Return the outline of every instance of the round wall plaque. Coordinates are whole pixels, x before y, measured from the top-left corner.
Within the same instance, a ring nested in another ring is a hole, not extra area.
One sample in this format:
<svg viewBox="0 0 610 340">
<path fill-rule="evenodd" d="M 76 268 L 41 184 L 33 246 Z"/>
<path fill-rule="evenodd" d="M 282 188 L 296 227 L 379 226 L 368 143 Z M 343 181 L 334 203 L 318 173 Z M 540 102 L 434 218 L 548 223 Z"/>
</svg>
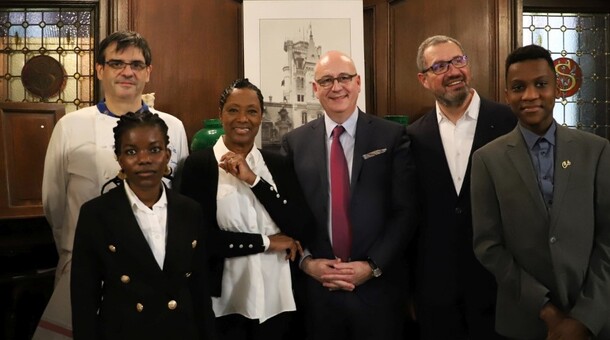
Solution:
<svg viewBox="0 0 610 340">
<path fill-rule="evenodd" d="M 29 92 L 35 96 L 45 99 L 55 96 L 64 88 L 66 81 L 66 74 L 62 65 L 55 59 L 49 56 L 44 55 L 40 55 L 32 58 L 27 61 L 22 69 L 21 75 L 21 79 L 24 86 Z"/>
</svg>

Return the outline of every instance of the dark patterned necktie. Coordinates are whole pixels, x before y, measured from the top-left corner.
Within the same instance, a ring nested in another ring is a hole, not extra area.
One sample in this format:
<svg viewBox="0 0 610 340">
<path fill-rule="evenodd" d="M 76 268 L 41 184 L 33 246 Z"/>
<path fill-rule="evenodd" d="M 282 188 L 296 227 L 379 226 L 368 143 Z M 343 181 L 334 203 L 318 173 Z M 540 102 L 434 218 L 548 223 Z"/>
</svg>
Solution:
<svg viewBox="0 0 610 340">
<path fill-rule="evenodd" d="M 332 240 L 334 255 L 345 262 L 349 261 L 351 249 L 351 226 L 348 215 L 349 197 L 349 176 L 347 163 L 342 146 L 340 142 L 340 136 L 345 131 L 344 127 L 338 125 L 334 128 L 333 132 L 330 156 L 331 192 L 332 226 Z"/>
</svg>

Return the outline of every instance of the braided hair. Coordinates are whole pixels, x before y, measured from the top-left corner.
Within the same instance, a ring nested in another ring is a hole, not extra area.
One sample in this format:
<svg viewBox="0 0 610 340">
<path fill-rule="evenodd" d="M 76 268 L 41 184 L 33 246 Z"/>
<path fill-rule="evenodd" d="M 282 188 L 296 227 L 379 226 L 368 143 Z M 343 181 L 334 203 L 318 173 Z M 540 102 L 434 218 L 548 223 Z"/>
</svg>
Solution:
<svg viewBox="0 0 610 340">
<path fill-rule="evenodd" d="M 137 127 L 145 126 L 158 127 L 164 137 L 165 146 L 169 145 L 168 127 L 162 118 L 160 118 L 158 114 L 145 110 L 146 111 L 129 112 L 121 116 L 117 124 L 113 129 L 114 135 L 114 152 L 117 157 L 121 154 L 121 145 L 122 139 L 126 132 Z"/>
<path fill-rule="evenodd" d="M 220 97 L 219 104 L 219 109 L 221 113 L 227 100 L 229 96 L 230 96 L 234 89 L 241 89 L 245 88 L 256 92 L 258 99 L 260 103 L 261 111 L 262 113 L 264 110 L 264 99 L 261 91 L 258 87 L 253 84 L 249 82 L 248 77 L 243 79 L 237 79 L 226 88 L 225 88 Z"/>
</svg>

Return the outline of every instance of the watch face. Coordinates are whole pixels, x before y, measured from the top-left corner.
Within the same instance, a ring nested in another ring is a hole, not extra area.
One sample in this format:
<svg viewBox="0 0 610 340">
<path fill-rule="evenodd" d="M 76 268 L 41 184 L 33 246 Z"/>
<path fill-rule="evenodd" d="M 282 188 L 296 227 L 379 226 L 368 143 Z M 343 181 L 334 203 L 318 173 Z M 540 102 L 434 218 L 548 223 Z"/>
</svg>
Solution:
<svg viewBox="0 0 610 340">
<path fill-rule="evenodd" d="M 381 269 L 377 268 L 376 268 L 374 269 L 373 270 L 373 275 L 374 277 L 378 277 L 381 276 L 382 272 Z"/>
</svg>

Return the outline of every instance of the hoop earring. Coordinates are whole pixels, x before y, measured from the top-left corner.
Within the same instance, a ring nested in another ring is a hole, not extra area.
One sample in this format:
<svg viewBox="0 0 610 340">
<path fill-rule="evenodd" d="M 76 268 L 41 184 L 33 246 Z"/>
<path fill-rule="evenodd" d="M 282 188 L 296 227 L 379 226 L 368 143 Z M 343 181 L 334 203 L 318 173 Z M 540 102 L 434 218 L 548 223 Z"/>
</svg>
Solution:
<svg viewBox="0 0 610 340">
<path fill-rule="evenodd" d="M 123 169 L 120 169 L 116 176 L 118 178 L 121 180 L 125 180 L 126 179 L 126 175 Z"/>
</svg>

